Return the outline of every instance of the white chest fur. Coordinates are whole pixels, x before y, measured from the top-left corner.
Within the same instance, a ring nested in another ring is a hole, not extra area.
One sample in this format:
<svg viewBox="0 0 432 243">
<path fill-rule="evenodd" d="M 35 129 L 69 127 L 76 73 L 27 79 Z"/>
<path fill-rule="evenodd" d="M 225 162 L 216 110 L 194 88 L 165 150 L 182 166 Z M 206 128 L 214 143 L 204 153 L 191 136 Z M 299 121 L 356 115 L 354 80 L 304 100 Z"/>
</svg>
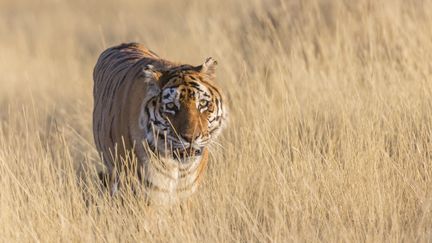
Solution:
<svg viewBox="0 0 432 243">
<path fill-rule="evenodd" d="M 185 163 L 169 158 L 147 159 L 147 163 L 144 164 L 144 181 L 146 185 L 146 195 L 150 202 L 156 204 L 171 204 L 191 195 L 196 189 L 197 185 L 196 181 L 199 176 L 199 172 L 198 168 L 201 161 L 201 157 L 197 157 L 190 159 Z"/>
</svg>

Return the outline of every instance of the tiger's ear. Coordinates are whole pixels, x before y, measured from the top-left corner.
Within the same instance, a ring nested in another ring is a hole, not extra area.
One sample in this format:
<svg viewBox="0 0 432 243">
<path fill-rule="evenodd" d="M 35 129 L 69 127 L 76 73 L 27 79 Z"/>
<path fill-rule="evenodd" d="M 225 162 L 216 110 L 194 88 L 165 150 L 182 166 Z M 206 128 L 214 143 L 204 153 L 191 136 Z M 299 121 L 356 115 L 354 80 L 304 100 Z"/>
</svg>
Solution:
<svg viewBox="0 0 432 243">
<path fill-rule="evenodd" d="M 162 74 L 160 71 L 155 70 L 153 65 L 146 65 L 142 70 L 141 77 L 147 85 L 147 91 L 149 96 L 155 96 L 159 94 L 160 93 L 159 80 L 159 79 Z"/>
<path fill-rule="evenodd" d="M 161 72 L 156 70 L 155 70 L 153 65 L 146 65 L 142 70 L 142 76 L 146 82 L 157 81 L 158 81 L 161 75 Z"/>
<path fill-rule="evenodd" d="M 216 68 L 217 64 L 217 61 L 211 57 L 208 57 L 203 64 L 199 66 L 200 68 L 200 72 L 203 73 L 207 74 L 210 78 L 214 79 L 215 77 Z"/>
</svg>

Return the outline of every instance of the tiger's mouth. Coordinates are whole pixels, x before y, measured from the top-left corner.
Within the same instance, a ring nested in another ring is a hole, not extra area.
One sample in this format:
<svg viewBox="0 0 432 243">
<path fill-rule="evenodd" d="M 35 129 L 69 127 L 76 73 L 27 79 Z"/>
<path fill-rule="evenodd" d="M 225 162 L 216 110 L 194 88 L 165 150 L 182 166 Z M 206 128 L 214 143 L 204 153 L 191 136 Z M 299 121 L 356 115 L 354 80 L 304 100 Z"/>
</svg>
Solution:
<svg viewBox="0 0 432 243">
<path fill-rule="evenodd" d="M 172 154 L 173 158 L 180 160 L 191 157 L 197 157 L 202 155 L 204 148 L 194 148 L 190 147 L 192 148 L 180 149 L 176 149 L 172 151 Z"/>
<path fill-rule="evenodd" d="M 183 146 L 179 148 L 171 148 L 161 149 L 157 146 L 151 145 L 149 143 L 149 147 L 152 151 L 160 156 L 168 156 L 173 158 L 181 162 L 194 157 L 198 157 L 202 155 L 205 147 L 203 146 L 198 148 L 190 146 Z"/>
<path fill-rule="evenodd" d="M 176 147 L 173 146 L 173 141 L 170 141 L 171 146 L 170 150 L 169 148 L 167 149 L 161 150 L 158 152 L 165 151 L 164 154 L 166 155 L 170 155 L 175 159 L 182 161 L 191 157 L 198 157 L 202 155 L 205 146 L 201 146 L 197 148 L 196 146 L 192 146 L 189 144 L 184 144 L 181 142 L 176 142 L 178 143 Z M 159 149 L 152 146 L 151 145 L 151 149 L 156 152 Z M 158 135 L 159 139 L 165 139 L 163 140 L 167 139 L 161 135 Z"/>
</svg>

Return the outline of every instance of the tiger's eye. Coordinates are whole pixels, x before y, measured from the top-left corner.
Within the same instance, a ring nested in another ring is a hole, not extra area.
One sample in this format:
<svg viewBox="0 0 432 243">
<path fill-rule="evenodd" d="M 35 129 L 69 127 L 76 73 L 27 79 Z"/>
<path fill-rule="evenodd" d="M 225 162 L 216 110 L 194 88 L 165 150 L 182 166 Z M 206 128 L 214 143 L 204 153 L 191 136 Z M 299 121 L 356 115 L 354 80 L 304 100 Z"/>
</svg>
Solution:
<svg viewBox="0 0 432 243">
<path fill-rule="evenodd" d="M 208 105 L 208 101 L 206 100 L 200 100 L 199 102 L 199 106 L 202 107 L 206 107 Z"/>
<path fill-rule="evenodd" d="M 175 108 L 175 104 L 172 102 L 166 104 L 166 108 L 171 110 Z"/>
</svg>

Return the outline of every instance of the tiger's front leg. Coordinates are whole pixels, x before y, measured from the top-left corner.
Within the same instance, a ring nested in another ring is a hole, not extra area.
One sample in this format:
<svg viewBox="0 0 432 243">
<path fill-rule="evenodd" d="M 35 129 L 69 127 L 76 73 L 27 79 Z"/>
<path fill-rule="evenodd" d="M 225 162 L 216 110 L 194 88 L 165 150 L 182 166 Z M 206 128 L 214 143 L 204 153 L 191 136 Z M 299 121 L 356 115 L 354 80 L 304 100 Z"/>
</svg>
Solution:
<svg viewBox="0 0 432 243">
<path fill-rule="evenodd" d="M 108 189 L 109 189 L 110 195 L 113 196 L 118 192 L 119 188 L 119 178 L 117 175 L 117 174 L 114 169 L 111 173 L 102 171 L 98 173 L 99 182 L 101 187 L 101 188 Z"/>
</svg>

